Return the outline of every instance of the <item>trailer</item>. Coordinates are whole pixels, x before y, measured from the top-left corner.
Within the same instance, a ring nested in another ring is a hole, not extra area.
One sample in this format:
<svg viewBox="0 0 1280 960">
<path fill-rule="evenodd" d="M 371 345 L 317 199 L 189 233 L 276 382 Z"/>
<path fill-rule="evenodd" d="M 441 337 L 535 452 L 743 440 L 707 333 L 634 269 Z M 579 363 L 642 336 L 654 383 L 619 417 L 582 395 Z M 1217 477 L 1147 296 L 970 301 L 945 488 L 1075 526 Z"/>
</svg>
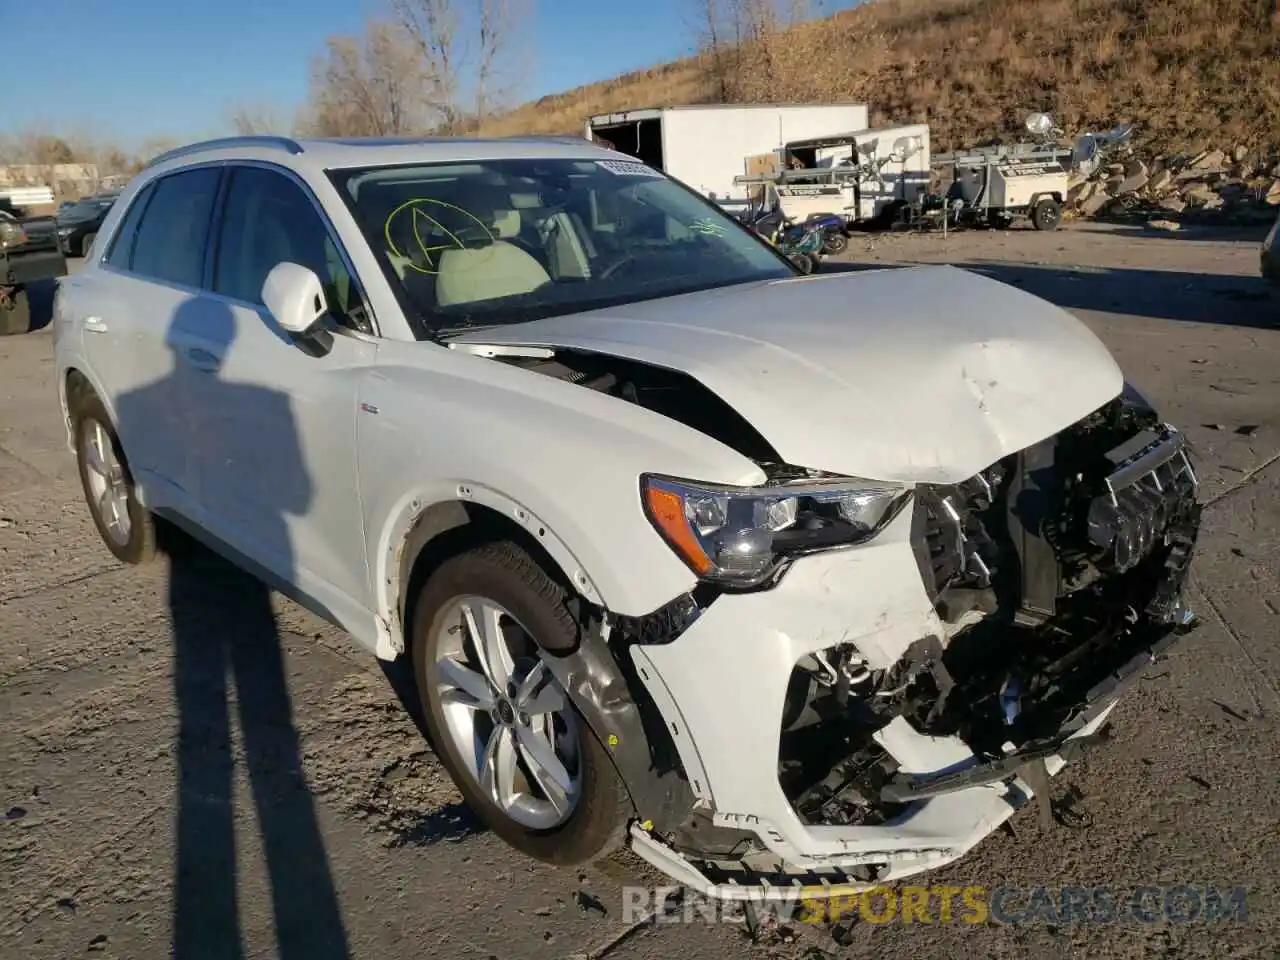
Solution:
<svg viewBox="0 0 1280 960">
<path fill-rule="evenodd" d="M 1026 216 L 1037 230 L 1054 230 L 1059 224 L 1067 194 L 1073 154 L 1073 150 L 1052 146 L 1024 143 L 980 148 L 940 155 L 934 158 L 934 168 L 950 171 L 951 183 L 946 195 L 946 208 L 953 223 L 984 222 L 994 226 L 1006 226 L 1016 218 Z"/>
<path fill-rule="evenodd" d="M 748 205 L 747 189 L 734 181 L 743 171 L 745 157 L 773 153 L 789 141 L 827 136 L 868 126 L 869 109 L 864 103 L 796 104 L 697 105 L 658 107 L 592 116 L 586 121 L 585 138 L 634 157 L 666 173 L 729 210 Z"/>
<path fill-rule="evenodd" d="M 769 173 L 740 175 L 737 184 L 763 190 L 761 204 L 781 210 L 788 218 L 801 221 L 818 213 L 840 213 L 852 223 L 942 222 L 944 226 L 980 223 L 1003 227 L 1024 216 L 1040 231 L 1058 227 L 1073 165 L 1073 150 L 1042 142 L 992 146 L 930 156 L 928 126 L 911 125 L 787 143 L 784 148 L 785 167 Z M 930 191 L 934 181 L 947 185 L 940 195 Z"/>
<path fill-rule="evenodd" d="M 925 123 L 868 129 L 786 142 L 781 149 L 779 167 L 773 172 L 741 175 L 735 179 L 740 186 L 763 191 L 756 201 L 766 208 L 778 208 L 787 218 L 800 221 L 817 214 L 835 214 L 854 224 L 890 218 L 899 209 L 920 205 L 930 189 L 931 169 L 929 127 Z"/>
</svg>

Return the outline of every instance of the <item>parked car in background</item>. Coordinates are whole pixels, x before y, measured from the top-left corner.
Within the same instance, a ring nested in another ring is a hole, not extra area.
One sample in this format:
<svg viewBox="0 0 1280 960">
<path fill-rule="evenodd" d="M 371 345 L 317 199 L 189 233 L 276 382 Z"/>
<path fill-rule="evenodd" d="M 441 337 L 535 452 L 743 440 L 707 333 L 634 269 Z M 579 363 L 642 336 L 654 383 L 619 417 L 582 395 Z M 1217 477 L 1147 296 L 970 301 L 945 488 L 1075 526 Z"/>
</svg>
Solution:
<svg viewBox="0 0 1280 960">
<path fill-rule="evenodd" d="M 65 256 L 85 257 L 93 243 L 106 217 L 116 200 L 117 194 L 101 194 L 83 198 L 67 207 L 59 209 L 55 216 L 58 245 Z"/>
<path fill-rule="evenodd" d="M 1103 726 L 1122 692 L 1193 624 L 1181 594 L 1200 523 L 1196 476 L 1185 440 L 1129 384 L 1104 344 L 1072 314 L 1017 288 L 948 265 L 807 276 L 709 200 L 648 165 L 587 143 L 529 140 L 331 141 L 249 136 L 195 145 L 164 154 L 130 183 L 81 269 L 61 283 L 54 311 L 55 381 L 90 516 L 113 555 L 132 564 L 155 556 L 157 517 L 175 521 L 387 659 L 408 658 L 434 747 L 468 803 L 502 839 L 530 856 L 564 866 L 600 857 L 624 841 L 678 882 L 719 897 L 840 894 L 941 866 L 963 855 L 1034 797 L 1049 815 L 1050 777 L 1087 748 L 1105 749 Z"/>
<path fill-rule="evenodd" d="M 27 286 L 38 281 L 55 279 L 66 274 L 66 262 L 57 242 L 53 217 L 25 217 L 8 209 L 0 209 L 0 335 L 23 333 L 31 328 L 31 313 Z"/>
<path fill-rule="evenodd" d="M 1274 287 L 1280 289 L 1280 214 L 1264 241 L 1261 251 L 1261 275 Z"/>
</svg>

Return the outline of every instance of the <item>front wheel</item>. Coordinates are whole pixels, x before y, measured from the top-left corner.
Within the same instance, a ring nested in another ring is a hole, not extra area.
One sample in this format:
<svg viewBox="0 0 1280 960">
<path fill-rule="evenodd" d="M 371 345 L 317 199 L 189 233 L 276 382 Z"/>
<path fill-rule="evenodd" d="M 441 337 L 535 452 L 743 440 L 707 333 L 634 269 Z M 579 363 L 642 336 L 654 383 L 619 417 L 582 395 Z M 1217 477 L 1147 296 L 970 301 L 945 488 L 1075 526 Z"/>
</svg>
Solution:
<svg viewBox="0 0 1280 960">
<path fill-rule="evenodd" d="M 836 255 L 846 251 L 848 244 L 848 239 L 842 234 L 834 232 L 828 232 L 824 238 L 823 245 L 823 252 L 829 255 Z"/>
<path fill-rule="evenodd" d="M 1031 219 L 1035 229 L 1043 231 L 1056 229 L 1061 221 L 1061 205 L 1055 200 L 1046 198 L 1037 202 L 1033 209 Z"/>
<path fill-rule="evenodd" d="M 814 259 L 808 254 L 799 252 L 789 255 L 789 258 L 801 273 L 806 275 L 814 273 Z"/>
<path fill-rule="evenodd" d="M 0 335 L 19 334 L 29 332 L 31 325 L 30 303 L 26 291 L 21 288 L 0 288 Z"/>
<path fill-rule="evenodd" d="M 411 648 L 418 694 L 438 756 L 470 807 L 503 841 L 536 860 L 568 866 L 598 859 L 619 847 L 632 810 L 629 797 L 606 751 L 575 708 L 549 666 L 555 650 L 571 649 L 579 640 L 579 627 L 569 612 L 570 591 L 549 576 L 533 557 L 512 542 L 483 545 L 447 560 L 428 578 L 411 611 Z"/>
</svg>

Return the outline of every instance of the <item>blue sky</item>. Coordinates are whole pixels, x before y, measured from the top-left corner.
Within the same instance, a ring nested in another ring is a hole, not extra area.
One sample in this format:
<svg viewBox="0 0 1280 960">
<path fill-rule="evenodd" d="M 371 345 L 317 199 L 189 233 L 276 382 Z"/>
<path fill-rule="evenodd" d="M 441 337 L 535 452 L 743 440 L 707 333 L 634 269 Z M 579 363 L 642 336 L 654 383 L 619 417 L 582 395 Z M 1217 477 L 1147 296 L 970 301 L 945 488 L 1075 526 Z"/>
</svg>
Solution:
<svg viewBox="0 0 1280 960">
<path fill-rule="evenodd" d="M 384 10 L 379 0 L 57 0 L 53 4 L 24 0 L 0 0 L 0 23 L 5 33 L 2 133 L 35 126 L 112 138 L 131 148 L 151 136 L 166 135 L 181 139 L 224 132 L 228 106 L 233 103 L 272 104 L 288 119 L 305 94 L 310 57 L 321 50 L 327 35 L 358 32 L 367 16 Z M 692 0 L 527 0 L 533 4 L 532 44 L 535 52 L 528 91 L 530 99 L 691 53 Z M 849 0 L 826 0 L 826 10 L 850 5 Z"/>
</svg>

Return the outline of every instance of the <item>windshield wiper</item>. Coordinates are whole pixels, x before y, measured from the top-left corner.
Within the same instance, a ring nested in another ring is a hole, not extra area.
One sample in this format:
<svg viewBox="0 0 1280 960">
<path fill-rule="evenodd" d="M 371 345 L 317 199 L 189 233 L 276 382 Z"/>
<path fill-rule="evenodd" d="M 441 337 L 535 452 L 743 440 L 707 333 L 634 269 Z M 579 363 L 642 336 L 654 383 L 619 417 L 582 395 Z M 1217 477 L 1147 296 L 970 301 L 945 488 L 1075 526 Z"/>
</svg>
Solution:
<svg viewBox="0 0 1280 960">
<path fill-rule="evenodd" d="M 467 324 L 436 328 L 432 331 L 436 337 L 458 336 L 497 328 L 512 325 L 509 323 L 487 323 L 483 324 Z"/>
</svg>

